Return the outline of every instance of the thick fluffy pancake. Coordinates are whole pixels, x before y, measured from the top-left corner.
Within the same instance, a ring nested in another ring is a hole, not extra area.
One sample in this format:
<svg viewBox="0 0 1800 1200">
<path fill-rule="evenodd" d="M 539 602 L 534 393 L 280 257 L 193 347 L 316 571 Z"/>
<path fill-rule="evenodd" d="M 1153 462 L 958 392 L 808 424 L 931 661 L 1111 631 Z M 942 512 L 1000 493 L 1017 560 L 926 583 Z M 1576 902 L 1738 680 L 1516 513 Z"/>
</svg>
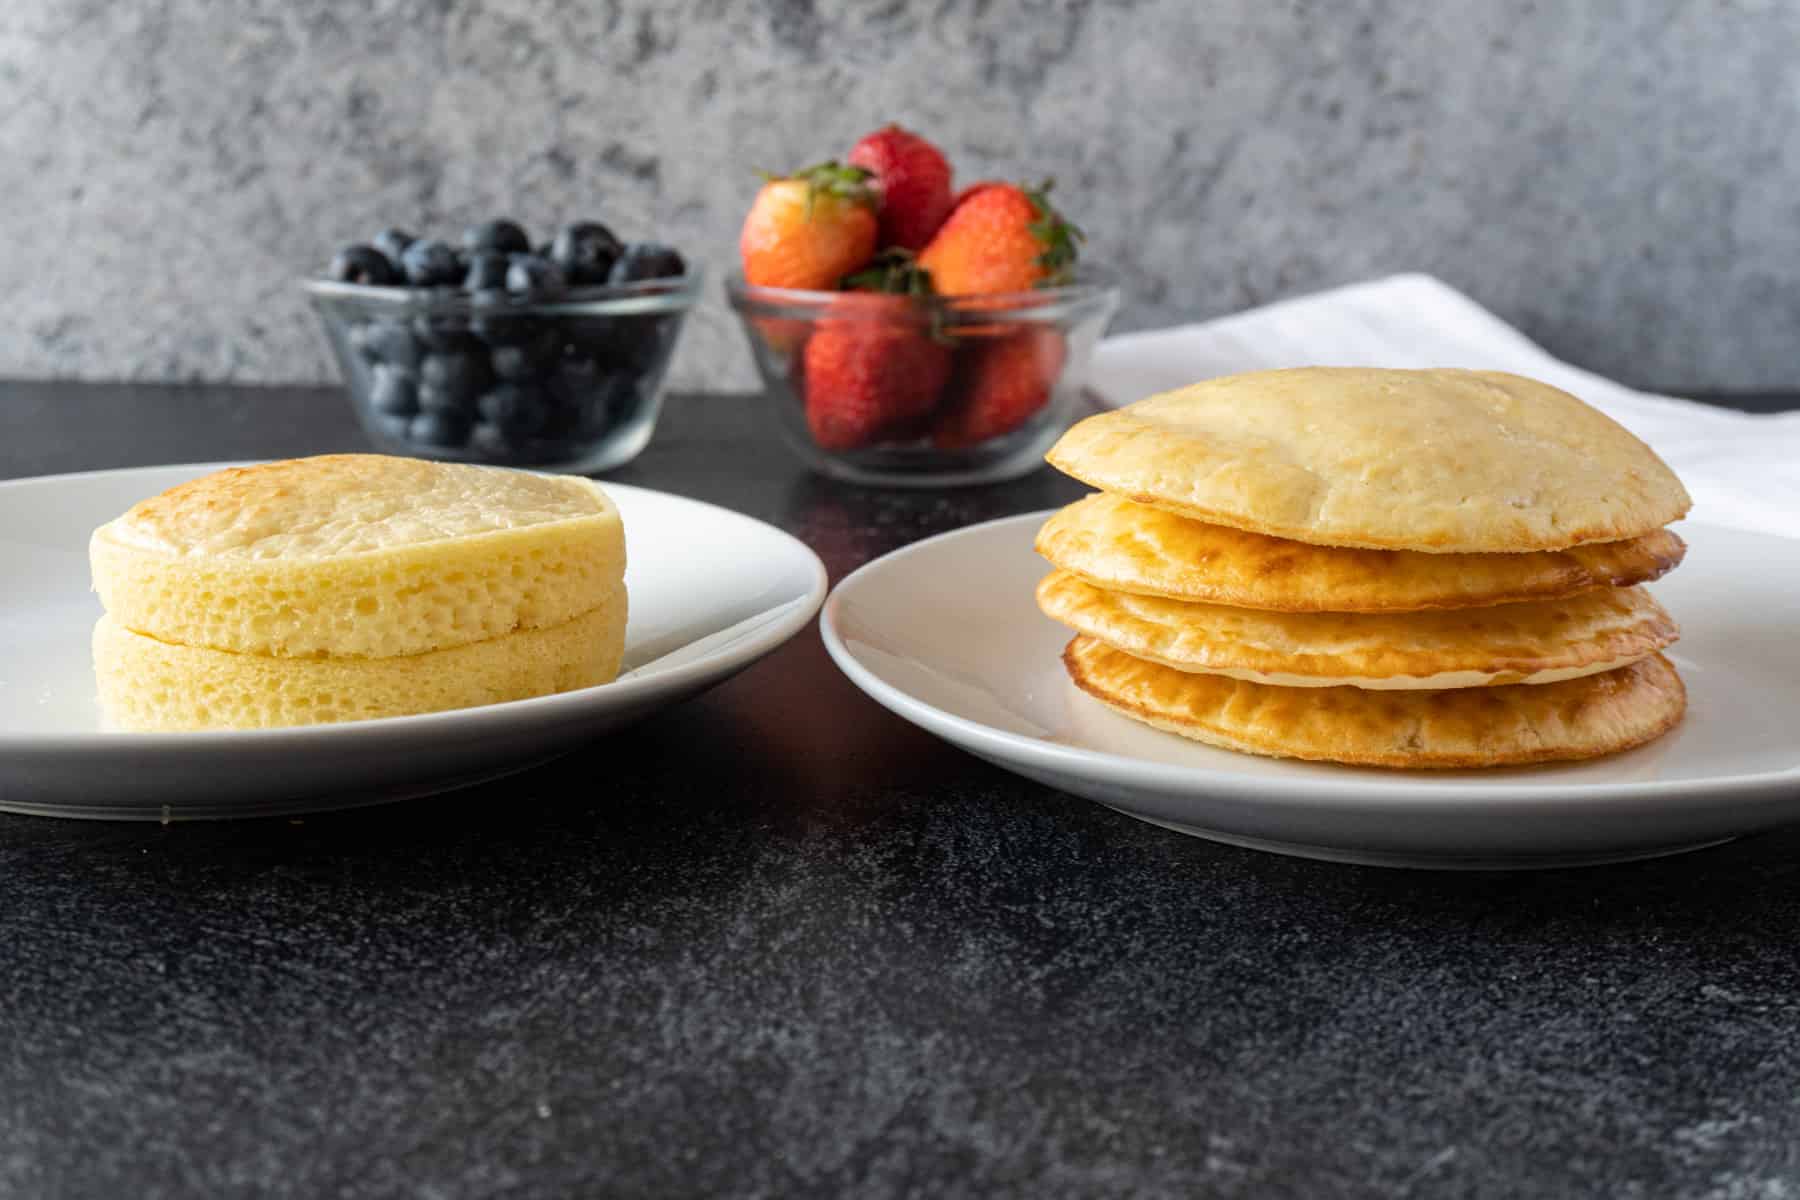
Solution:
<svg viewBox="0 0 1800 1200">
<path fill-rule="evenodd" d="M 260 655 L 374 657 L 415 655 L 565 623 L 600 606 L 620 585 L 625 567 L 625 541 L 617 510 L 596 484 L 584 479 L 374 455 L 334 455 L 222 471 L 149 498 L 95 532 L 89 547 L 95 585 L 108 612 L 120 625 L 167 642 Z"/>
<path fill-rule="evenodd" d="M 1400 768 L 1486 767 L 1589 758 L 1621 751 L 1651 741 L 1678 724 L 1686 708 L 1686 691 L 1672 666 L 1659 654 L 1618 670 L 1555 683 L 1436 691 L 1374 692 L 1356 688 L 1286 688 L 1178 671 L 1132 657 L 1080 635 L 1064 650 L 1064 665 L 1077 686 L 1123 714 L 1169 732 L 1228 749 L 1262 755 Z"/>
<path fill-rule="evenodd" d="M 1653 580 L 1677 566 L 1686 552 L 1682 539 L 1664 528 L 1626 541 L 1593 543 L 1564 550 L 1507 554 L 1444 554 L 1318 546 L 1197 521 L 1106 493 L 1096 493 L 1058 511 L 1039 531 L 1036 550 L 1057 566 L 1109 590 L 1284 612 L 1401 612 L 1559 598 L 1600 587 L 1622 587 Z"/>
<path fill-rule="evenodd" d="M 1038 605 L 1049 617 L 1131 655 L 1185 671 L 1212 673 L 1285 687 L 1353 686 L 1370 689 L 1438 689 L 1549 682 L 1616 669 L 1657 652 L 1677 640 L 1677 626 L 1643 588 L 1599 589 L 1562 600 L 1401 614 L 1277 613 L 1105 591 L 1063 571 L 1045 577 L 1037 590 Z"/>
<path fill-rule="evenodd" d="M 612 602 L 562 624 L 412 656 L 371 659 L 298 659 L 239 654 L 167 643 L 127 630 L 107 615 L 94 628 L 93 650 L 102 708 L 115 728 L 139 731 L 263 728 L 361 720 L 492 704 L 605 683 L 617 676 L 626 620 L 625 594 L 620 587 Z"/>
<path fill-rule="evenodd" d="M 1075 424 L 1047 455 L 1055 467 L 1100 489 L 1204 521 L 1316 544 L 1441 552 L 1520 552 L 1640 537 L 1686 514 L 1690 498 L 1668 467 L 1642 442 L 1603 414 L 1560 390 L 1510 374 L 1453 370 L 1407 371 L 1356 368 L 1308 368 L 1229 376 L 1159 395 Z"/>
</svg>

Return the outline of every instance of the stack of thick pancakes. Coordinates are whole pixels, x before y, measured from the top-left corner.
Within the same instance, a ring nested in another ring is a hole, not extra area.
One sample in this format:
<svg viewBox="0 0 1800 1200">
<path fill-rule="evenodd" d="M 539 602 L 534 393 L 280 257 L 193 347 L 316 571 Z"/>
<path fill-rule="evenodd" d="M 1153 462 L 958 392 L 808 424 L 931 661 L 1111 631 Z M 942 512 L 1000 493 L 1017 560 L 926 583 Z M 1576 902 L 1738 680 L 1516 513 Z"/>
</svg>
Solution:
<svg viewBox="0 0 1800 1200">
<path fill-rule="evenodd" d="M 1080 422 L 1049 453 L 1052 465 L 1102 490 L 1058 512 L 1040 531 L 1036 548 L 1056 566 L 1037 591 L 1044 612 L 1078 631 L 1063 659 L 1076 685 L 1121 713 L 1174 733 L 1243 752 L 1394 767 L 1486 766 L 1593 757 L 1645 743 L 1676 725 L 1686 706 L 1683 684 L 1660 651 L 1678 638 L 1677 626 L 1641 586 L 1678 565 L 1686 547 L 1665 525 L 1686 513 L 1689 497 L 1669 468 L 1629 432 L 1572 396 L 1526 378 L 1487 372 L 1311 368 L 1222 377 Z"/>
<path fill-rule="evenodd" d="M 412 714 L 520 699 L 608 682 L 618 673 L 627 616 L 624 536 L 618 510 L 589 480 L 375 455 L 334 455 L 226 469 L 152 496 L 96 531 L 89 546 L 94 580 L 106 611 L 94 630 L 94 652 L 101 703 L 113 725 L 132 731 L 290 726 Z"/>
</svg>

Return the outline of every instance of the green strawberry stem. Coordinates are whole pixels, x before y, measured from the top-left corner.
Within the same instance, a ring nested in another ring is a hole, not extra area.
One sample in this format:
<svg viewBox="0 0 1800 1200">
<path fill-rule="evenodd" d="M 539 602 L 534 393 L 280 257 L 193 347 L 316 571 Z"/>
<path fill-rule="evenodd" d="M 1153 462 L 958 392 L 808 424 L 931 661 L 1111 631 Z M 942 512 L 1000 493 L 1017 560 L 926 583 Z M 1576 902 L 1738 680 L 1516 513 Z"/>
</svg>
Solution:
<svg viewBox="0 0 1800 1200">
<path fill-rule="evenodd" d="M 790 180 L 804 181 L 807 185 L 806 216 L 811 219 L 814 202 L 822 194 L 849 200 L 873 211 L 878 208 L 879 198 L 869 182 L 874 174 L 864 168 L 842 164 L 833 159 L 783 176 L 766 171 L 757 172 L 767 182 Z"/>
<path fill-rule="evenodd" d="M 912 252 L 900 247 L 891 247 L 882 251 L 863 269 L 844 277 L 841 283 L 842 289 L 926 298 L 934 295 L 935 291 L 929 272 L 918 265 Z"/>
<path fill-rule="evenodd" d="M 881 252 L 864 268 L 843 278 L 839 285 L 845 290 L 904 296 L 929 303 L 937 295 L 929 271 L 919 266 L 913 253 L 903 247 L 889 247 Z M 937 343 L 950 344 L 952 340 L 947 333 L 941 306 L 928 303 L 929 320 L 928 336 Z"/>
<path fill-rule="evenodd" d="M 1046 274 L 1036 285 L 1041 288 L 1065 285 L 1072 280 L 1080 246 L 1086 239 L 1081 229 L 1061 216 L 1050 203 L 1049 194 L 1054 186 L 1054 179 L 1047 179 L 1034 190 L 1027 188 L 1025 193 L 1038 217 L 1028 228 L 1043 248 L 1036 261 Z"/>
</svg>

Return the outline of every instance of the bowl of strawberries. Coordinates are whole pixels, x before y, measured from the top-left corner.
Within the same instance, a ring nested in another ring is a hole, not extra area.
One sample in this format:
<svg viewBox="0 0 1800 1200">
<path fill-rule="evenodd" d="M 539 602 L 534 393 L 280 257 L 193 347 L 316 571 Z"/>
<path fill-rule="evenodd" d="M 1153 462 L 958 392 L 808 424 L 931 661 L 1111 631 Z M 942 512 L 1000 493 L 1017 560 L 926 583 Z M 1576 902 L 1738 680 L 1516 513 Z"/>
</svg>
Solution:
<svg viewBox="0 0 1800 1200">
<path fill-rule="evenodd" d="M 892 124 L 860 140 L 843 162 L 830 161 L 783 176 L 766 176 L 739 235 L 742 270 L 725 281 L 786 439 L 815 470 L 864 484 L 938 486 L 993 482 L 1033 470 L 1074 415 L 1092 351 L 1120 299 L 1109 275 L 1078 261 L 1082 235 L 1050 202 L 1050 188 L 986 180 L 955 191 L 947 158 L 927 140 Z"/>
</svg>

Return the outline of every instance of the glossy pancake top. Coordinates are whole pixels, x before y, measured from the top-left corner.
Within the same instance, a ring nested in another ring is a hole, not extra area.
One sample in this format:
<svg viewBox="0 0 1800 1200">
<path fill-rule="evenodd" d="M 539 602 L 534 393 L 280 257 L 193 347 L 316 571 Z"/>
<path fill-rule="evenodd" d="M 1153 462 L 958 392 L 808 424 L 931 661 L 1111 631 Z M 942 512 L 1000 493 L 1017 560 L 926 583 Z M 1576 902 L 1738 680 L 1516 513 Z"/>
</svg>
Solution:
<svg viewBox="0 0 1800 1200">
<path fill-rule="evenodd" d="M 1446 552 L 1537 552 L 1642 536 L 1685 515 L 1691 501 L 1678 479 L 1646 445 L 1614 421 L 1566 392 L 1526 378 L 1496 372 L 1319 367 L 1245 374 L 1209 380 L 1089 418 L 1070 429 L 1047 455 L 1053 466 L 1100 489 L 1202 521 L 1322 545 Z"/>
</svg>

